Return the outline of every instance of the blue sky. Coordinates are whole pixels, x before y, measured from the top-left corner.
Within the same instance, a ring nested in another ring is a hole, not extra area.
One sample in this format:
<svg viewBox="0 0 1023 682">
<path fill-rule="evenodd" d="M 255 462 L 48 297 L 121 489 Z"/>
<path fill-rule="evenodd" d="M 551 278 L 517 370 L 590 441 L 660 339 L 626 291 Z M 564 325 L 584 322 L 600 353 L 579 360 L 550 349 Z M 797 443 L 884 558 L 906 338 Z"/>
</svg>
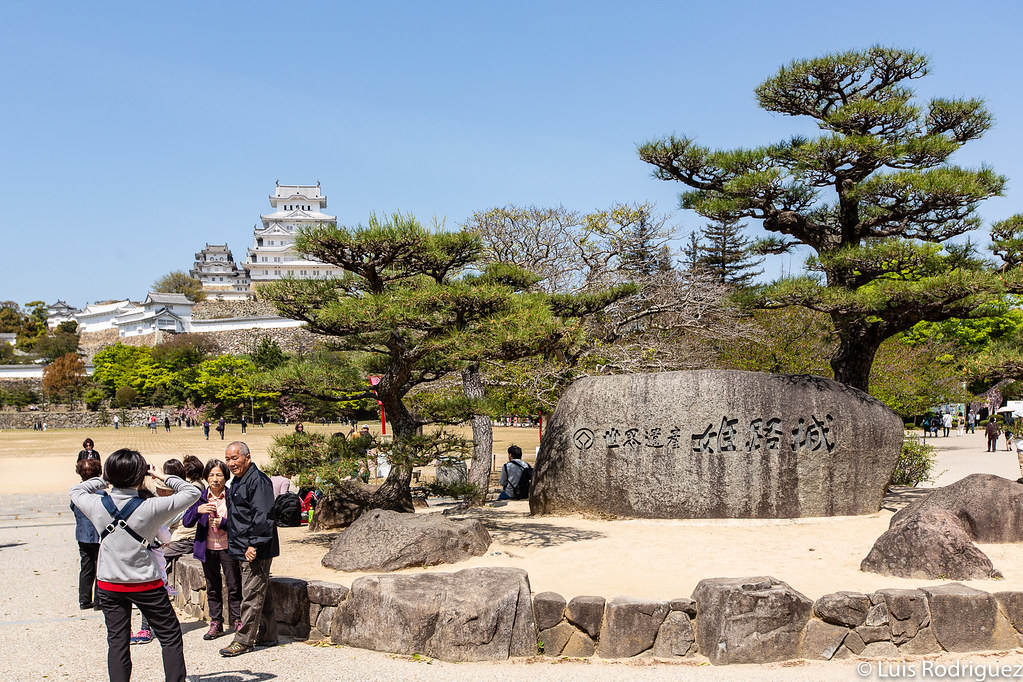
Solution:
<svg viewBox="0 0 1023 682">
<path fill-rule="evenodd" d="M 962 166 L 990 165 L 1010 178 L 1006 196 L 984 203 L 981 215 L 989 222 L 1023 211 L 1023 147 L 1019 39 L 1023 2 L 934 2 L 604 2 L 8 3 L 0 31 L 0 66 L 4 95 L 0 118 L 0 178 L 5 195 L 0 227 L 5 257 L 0 273 L 0 300 L 65 300 L 74 305 L 114 298 L 142 299 L 154 279 L 171 270 L 188 269 L 205 242 L 226 242 L 241 259 L 275 184 L 321 183 L 331 212 L 346 224 L 363 223 L 371 212 L 411 211 L 425 221 L 435 216 L 453 227 L 474 211 L 505 203 L 555 205 L 587 211 L 619 202 L 654 201 L 685 233 L 702 226 L 700 217 L 676 211 L 678 185 L 655 180 L 634 152 L 638 143 L 673 132 L 694 135 L 711 147 L 760 145 L 814 129 L 799 121 L 761 111 L 753 99 L 753 88 L 790 60 L 881 43 L 929 53 L 933 74 L 916 85 L 921 96 L 983 96 L 997 120 L 995 128 L 955 157 Z"/>
</svg>

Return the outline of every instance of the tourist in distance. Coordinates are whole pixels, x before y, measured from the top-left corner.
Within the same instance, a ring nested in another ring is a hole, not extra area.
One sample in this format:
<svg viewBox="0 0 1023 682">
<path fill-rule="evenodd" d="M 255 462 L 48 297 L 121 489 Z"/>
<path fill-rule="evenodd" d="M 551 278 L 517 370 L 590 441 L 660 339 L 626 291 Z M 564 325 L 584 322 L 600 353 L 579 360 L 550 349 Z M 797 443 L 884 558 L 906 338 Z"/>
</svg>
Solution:
<svg viewBox="0 0 1023 682">
<path fill-rule="evenodd" d="M 206 440 L 209 440 L 210 424 L 209 419 L 204 419 L 203 426 L 203 432 Z"/>
<path fill-rule="evenodd" d="M 984 430 L 988 445 L 987 452 L 996 452 L 998 438 L 1001 432 L 994 418 L 990 418 L 987 423 Z"/>
<path fill-rule="evenodd" d="M 221 440 L 225 440 L 224 439 L 226 428 L 226 422 L 225 417 L 221 416 L 218 421 L 216 429 L 220 435 Z"/>
<path fill-rule="evenodd" d="M 949 437 L 951 428 L 953 425 L 953 417 L 950 412 L 946 412 L 942 417 L 943 437 Z"/>
<path fill-rule="evenodd" d="M 239 440 L 228 445 L 225 454 L 225 463 L 235 478 L 229 490 L 227 503 L 229 510 L 227 520 L 228 554 L 239 562 L 242 584 L 241 626 L 236 630 L 233 643 L 220 650 L 221 655 L 231 657 L 250 651 L 257 645 L 275 646 L 278 642 L 277 626 L 269 584 L 272 559 L 279 555 L 279 541 L 272 513 L 274 503 L 273 488 L 269 478 L 252 463 L 248 446 Z"/>
<path fill-rule="evenodd" d="M 516 445 L 511 445 L 508 449 L 508 461 L 502 467 L 500 478 L 500 483 L 502 490 L 497 499 L 501 500 L 516 499 L 527 499 L 532 472 L 530 465 L 522 460 L 522 449 Z"/>
<path fill-rule="evenodd" d="M 178 513 L 192 505 L 199 496 L 198 489 L 176 476 L 168 476 L 148 465 L 139 452 L 121 448 L 110 455 L 105 462 L 104 480 L 96 477 L 75 485 L 69 492 L 71 500 L 101 532 L 101 545 L 97 570 L 99 605 L 103 612 L 107 629 L 109 678 L 113 682 L 122 682 L 130 679 L 132 667 L 129 648 L 132 604 L 136 605 L 149 620 L 162 647 L 164 673 L 167 680 L 185 681 L 186 675 L 181 629 L 150 546 L 161 525 Z M 148 476 L 164 483 L 174 491 L 170 496 L 141 500 L 138 493 Z M 105 479 L 113 488 L 109 495 L 96 495 L 106 487 Z M 121 520 L 117 522 L 107 508 L 111 503 Z"/>
<path fill-rule="evenodd" d="M 205 465 L 203 476 L 209 487 L 202 492 L 199 500 L 184 513 L 183 525 L 195 528 L 193 554 L 202 564 L 207 586 L 207 595 L 210 617 L 210 626 L 202 639 L 211 640 L 225 634 L 223 615 L 223 594 L 225 581 L 227 591 L 229 615 L 229 632 L 236 631 L 240 622 L 241 588 L 241 575 L 238 562 L 228 552 L 228 535 L 225 524 L 229 513 L 226 485 L 230 475 L 226 463 L 213 458 Z"/>
<path fill-rule="evenodd" d="M 79 592 L 79 607 L 83 610 L 91 608 L 98 610 L 96 579 L 96 572 L 100 543 L 100 539 L 95 527 L 78 507 L 71 503 L 70 507 L 74 513 L 76 524 L 75 533 L 80 555 Z M 94 458 L 80 458 L 76 465 L 76 472 L 83 482 L 102 475 L 102 467 L 98 457 Z"/>
<path fill-rule="evenodd" d="M 87 459 L 94 459 L 98 461 L 100 457 L 99 453 L 94 450 L 94 441 L 90 438 L 86 438 L 83 442 L 83 449 L 78 454 L 77 462 Z"/>
</svg>

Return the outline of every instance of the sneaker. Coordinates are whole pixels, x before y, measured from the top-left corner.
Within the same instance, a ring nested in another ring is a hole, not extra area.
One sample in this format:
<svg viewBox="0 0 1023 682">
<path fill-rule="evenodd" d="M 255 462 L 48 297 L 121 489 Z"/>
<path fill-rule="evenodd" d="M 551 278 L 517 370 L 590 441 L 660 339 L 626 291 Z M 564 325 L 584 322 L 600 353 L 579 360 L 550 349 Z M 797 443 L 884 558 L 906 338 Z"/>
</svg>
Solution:
<svg viewBox="0 0 1023 682">
<path fill-rule="evenodd" d="M 255 644 L 255 646 L 260 647 L 266 647 L 266 648 L 278 646 L 280 644 L 279 640 L 258 640 Z"/>
<path fill-rule="evenodd" d="M 135 645 L 139 643 L 137 633 L 132 633 L 129 643 L 131 645 Z"/>
<path fill-rule="evenodd" d="M 145 629 L 138 631 L 133 639 L 135 644 L 143 644 L 150 643 L 153 638 L 152 632 L 148 629 Z"/>
<path fill-rule="evenodd" d="M 209 630 L 203 636 L 203 640 L 212 640 L 225 634 L 222 623 L 215 621 L 210 624 Z"/>
<path fill-rule="evenodd" d="M 219 653 L 224 657 L 234 657 L 249 651 L 250 651 L 254 648 L 250 645 L 245 645 L 235 641 L 231 643 L 231 644 L 224 648 L 220 649 Z"/>
<path fill-rule="evenodd" d="M 80 603 L 80 607 L 79 605 L 80 610 L 85 610 L 92 609 L 95 605 L 91 602 L 87 602 L 85 603 Z"/>
</svg>

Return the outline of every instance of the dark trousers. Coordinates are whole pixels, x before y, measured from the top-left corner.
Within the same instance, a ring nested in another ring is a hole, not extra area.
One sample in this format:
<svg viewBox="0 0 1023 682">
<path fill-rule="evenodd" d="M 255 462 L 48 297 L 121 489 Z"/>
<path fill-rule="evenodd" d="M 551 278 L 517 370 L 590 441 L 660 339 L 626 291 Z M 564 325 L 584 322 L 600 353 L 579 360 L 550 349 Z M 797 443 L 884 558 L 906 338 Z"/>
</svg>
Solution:
<svg viewBox="0 0 1023 682">
<path fill-rule="evenodd" d="M 108 674 L 111 682 L 129 682 L 132 669 L 129 647 L 131 632 L 131 604 L 136 605 L 147 619 L 153 632 L 161 644 L 165 679 L 169 682 L 185 682 L 186 671 L 180 625 L 164 586 L 155 589 L 139 592 L 117 592 L 99 589 L 99 604 L 103 612 L 107 629 L 108 649 Z"/>
<path fill-rule="evenodd" d="M 990 437 L 989 435 L 988 440 L 988 452 L 997 452 L 997 444 L 998 436 Z"/>
<path fill-rule="evenodd" d="M 237 623 L 241 618 L 242 583 L 240 570 L 238 562 L 227 554 L 227 550 L 213 550 L 206 548 L 206 557 L 203 568 L 207 586 L 207 597 L 211 623 L 216 622 L 223 623 L 223 597 L 224 583 L 226 582 L 230 622 Z M 223 570 L 223 581 L 221 574 Z"/>
<path fill-rule="evenodd" d="M 272 559 L 257 559 L 251 562 L 243 560 L 238 562 L 242 579 L 242 602 L 241 609 L 242 627 L 236 633 L 234 641 L 250 647 L 256 643 L 258 635 L 262 641 L 277 641 L 279 636 L 270 587 L 270 568 Z M 265 630 L 260 633 L 261 625 Z"/>
<path fill-rule="evenodd" d="M 98 599 L 96 583 L 96 568 L 100 544 L 78 542 L 80 556 L 79 593 L 79 602 L 82 606 L 95 603 Z"/>
</svg>

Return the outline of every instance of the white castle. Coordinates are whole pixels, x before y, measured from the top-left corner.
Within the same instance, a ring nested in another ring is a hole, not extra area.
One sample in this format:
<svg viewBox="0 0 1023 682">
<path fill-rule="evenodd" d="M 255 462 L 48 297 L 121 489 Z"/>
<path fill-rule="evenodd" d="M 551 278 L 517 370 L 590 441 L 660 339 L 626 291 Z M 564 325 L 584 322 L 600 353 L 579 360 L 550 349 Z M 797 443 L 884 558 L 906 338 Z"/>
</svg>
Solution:
<svg viewBox="0 0 1023 682">
<path fill-rule="evenodd" d="M 336 226 L 337 218 L 321 212 L 327 205 L 326 197 L 322 194 L 319 183 L 315 185 L 281 185 L 277 182 L 274 193 L 268 197 L 275 212 L 259 216 L 262 222 L 254 227 L 254 244 L 248 249 L 245 262 L 253 287 L 258 283 L 289 277 L 304 279 L 326 278 L 341 274 L 341 268 L 301 257 L 294 249 L 294 244 L 299 228 L 321 225 Z"/>
</svg>

